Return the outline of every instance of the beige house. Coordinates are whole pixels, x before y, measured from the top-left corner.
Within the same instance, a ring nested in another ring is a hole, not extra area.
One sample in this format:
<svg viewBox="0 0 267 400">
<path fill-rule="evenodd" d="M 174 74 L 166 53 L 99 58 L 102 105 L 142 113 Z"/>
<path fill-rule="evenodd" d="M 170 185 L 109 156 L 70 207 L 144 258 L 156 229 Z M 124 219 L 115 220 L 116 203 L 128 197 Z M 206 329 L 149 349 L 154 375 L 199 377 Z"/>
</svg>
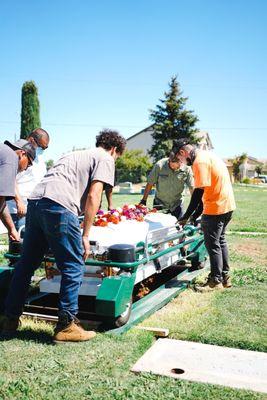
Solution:
<svg viewBox="0 0 267 400">
<path fill-rule="evenodd" d="M 255 173 L 255 168 L 259 165 L 263 166 L 263 165 L 260 161 L 253 157 L 249 156 L 248 156 L 244 162 L 245 163 L 241 164 L 239 170 L 240 170 L 240 174 L 241 180 L 242 180 L 247 177 L 250 178 L 256 177 L 257 175 L 256 171 Z"/>
<path fill-rule="evenodd" d="M 257 174 L 255 170 L 257 166 L 261 166 L 263 169 L 263 173 L 265 173 L 265 170 L 266 160 L 260 160 L 250 156 L 247 156 L 247 157 L 244 162 L 240 165 L 239 169 L 240 173 L 240 178 L 241 182 L 244 178 L 252 178 L 257 177 Z M 232 182 L 234 182 L 233 167 L 233 159 L 224 159 L 225 164 L 226 163 Z"/>
<path fill-rule="evenodd" d="M 153 129 L 153 123 L 152 125 L 133 135 L 127 139 L 127 149 L 130 150 L 135 150 L 140 149 L 144 151 L 144 153 L 148 154 L 148 152 L 151 148 L 153 144 L 154 141 L 152 135 L 154 130 Z M 199 144 L 199 148 L 200 148 L 204 150 L 208 150 L 213 149 L 213 146 L 210 138 L 208 132 L 202 131 L 201 131 L 196 134 L 196 136 L 200 139 Z"/>
<path fill-rule="evenodd" d="M 223 160 L 227 167 L 232 184 L 233 183 L 234 183 L 233 165 L 232 161 L 228 159 L 223 159 Z"/>
</svg>

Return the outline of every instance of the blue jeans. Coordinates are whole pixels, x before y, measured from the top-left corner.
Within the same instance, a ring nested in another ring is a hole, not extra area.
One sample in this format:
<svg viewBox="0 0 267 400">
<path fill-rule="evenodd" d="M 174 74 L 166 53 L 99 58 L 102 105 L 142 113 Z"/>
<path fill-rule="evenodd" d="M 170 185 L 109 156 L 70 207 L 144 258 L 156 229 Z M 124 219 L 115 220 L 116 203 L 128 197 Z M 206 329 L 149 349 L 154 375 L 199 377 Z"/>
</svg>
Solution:
<svg viewBox="0 0 267 400">
<path fill-rule="evenodd" d="M 35 270 L 40 266 L 44 255 L 50 248 L 54 254 L 57 266 L 61 272 L 62 276 L 59 298 L 59 315 L 63 314 L 67 315 L 71 321 L 78 312 L 78 294 L 81 283 L 84 270 L 83 251 L 82 239 L 80 229 L 78 217 L 59 204 L 47 198 L 37 200 L 29 200 L 26 220 L 26 227 L 21 258 L 16 265 L 6 302 L 5 314 L 10 317 L 17 317 L 22 314 L 23 306 L 27 295 L 30 282 Z"/>
</svg>

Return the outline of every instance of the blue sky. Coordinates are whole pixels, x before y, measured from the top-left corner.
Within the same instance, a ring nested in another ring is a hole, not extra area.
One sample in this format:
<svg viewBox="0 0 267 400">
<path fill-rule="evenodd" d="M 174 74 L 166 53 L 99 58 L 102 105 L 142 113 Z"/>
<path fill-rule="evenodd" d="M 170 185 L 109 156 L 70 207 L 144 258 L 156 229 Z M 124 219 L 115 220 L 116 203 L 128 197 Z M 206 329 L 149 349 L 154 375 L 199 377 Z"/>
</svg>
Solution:
<svg viewBox="0 0 267 400">
<path fill-rule="evenodd" d="M 209 131 L 216 153 L 223 157 L 231 156 L 245 152 L 254 157 L 267 158 L 266 142 L 267 124 L 266 120 L 267 104 L 267 63 L 266 28 L 267 0 L 191 0 L 186 1 L 174 0 L 97 1 L 83 0 L 16 0 L 2 0 L 0 11 L 0 45 L 1 51 L 0 74 L 0 141 L 19 137 L 21 89 L 24 80 L 34 80 L 39 88 L 42 127 L 48 130 L 52 139 L 50 147 L 46 152 L 46 158 L 56 158 L 73 148 L 93 146 L 96 134 L 103 127 L 117 128 L 125 137 L 129 137 L 150 124 L 149 109 L 154 108 L 163 94 L 172 75 L 177 75 L 184 95 L 189 97 L 188 108 L 193 109 L 199 118 L 198 128 Z"/>
</svg>

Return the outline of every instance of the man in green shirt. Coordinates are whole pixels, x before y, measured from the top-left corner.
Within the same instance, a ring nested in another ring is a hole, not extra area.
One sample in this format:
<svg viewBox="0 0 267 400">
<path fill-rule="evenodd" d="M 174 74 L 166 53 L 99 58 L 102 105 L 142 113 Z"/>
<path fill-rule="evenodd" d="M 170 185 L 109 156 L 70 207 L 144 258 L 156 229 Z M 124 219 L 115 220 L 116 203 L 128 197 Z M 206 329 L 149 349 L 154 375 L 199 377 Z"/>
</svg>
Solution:
<svg viewBox="0 0 267 400">
<path fill-rule="evenodd" d="M 183 201 L 185 188 L 188 187 L 191 195 L 194 189 L 194 183 L 192 171 L 190 167 L 182 165 L 179 161 L 176 160 L 175 155 L 171 153 L 169 158 L 164 158 L 158 161 L 154 166 L 148 177 L 148 181 L 145 188 L 142 200 L 141 199 L 140 204 L 146 205 L 147 198 L 150 191 L 154 184 L 156 187 L 156 192 L 153 204 L 153 206 L 159 210 L 172 214 L 178 219 L 183 213 Z"/>
</svg>

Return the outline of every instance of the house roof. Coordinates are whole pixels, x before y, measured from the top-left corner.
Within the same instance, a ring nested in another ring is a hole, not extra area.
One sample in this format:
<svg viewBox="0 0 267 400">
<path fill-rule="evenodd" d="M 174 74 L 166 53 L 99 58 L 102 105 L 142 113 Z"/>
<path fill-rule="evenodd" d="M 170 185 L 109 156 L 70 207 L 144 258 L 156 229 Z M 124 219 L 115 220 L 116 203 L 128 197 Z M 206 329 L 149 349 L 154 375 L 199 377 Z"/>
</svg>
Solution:
<svg viewBox="0 0 267 400">
<path fill-rule="evenodd" d="M 126 139 L 129 140 L 148 130 L 151 130 L 149 129 L 153 128 L 154 124 L 151 124 L 151 125 L 140 131 Z"/>
<path fill-rule="evenodd" d="M 206 131 L 199 131 L 194 134 L 200 139 L 206 139 L 209 144 L 209 146 L 212 150 L 214 148 L 210 137 L 208 132 Z"/>
<path fill-rule="evenodd" d="M 261 165 L 265 163 L 264 162 L 256 158 L 251 156 L 247 156 L 247 159 L 248 163 L 251 162 L 255 164 Z M 227 166 L 232 166 L 233 164 L 233 162 L 234 158 L 226 158 L 228 159 L 223 159 L 223 160 Z"/>
<path fill-rule="evenodd" d="M 195 134 L 199 139 L 204 138 L 206 138 L 209 144 L 210 144 L 210 148 L 214 148 L 212 144 L 212 142 L 208 133 L 209 132 L 203 131 L 199 131 Z M 147 127 L 133 135 L 128 138 L 127 137 L 127 141 L 141 134 L 146 131 L 153 130 L 153 128 L 154 124 L 151 124 L 151 125 Z"/>
<path fill-rule="evenodd" d="M 223 159 L 223 160 L 227 167 L 229 167 L 233 166 L 233 164 L 232 160 L 228 159 Z"/>
</svg>

